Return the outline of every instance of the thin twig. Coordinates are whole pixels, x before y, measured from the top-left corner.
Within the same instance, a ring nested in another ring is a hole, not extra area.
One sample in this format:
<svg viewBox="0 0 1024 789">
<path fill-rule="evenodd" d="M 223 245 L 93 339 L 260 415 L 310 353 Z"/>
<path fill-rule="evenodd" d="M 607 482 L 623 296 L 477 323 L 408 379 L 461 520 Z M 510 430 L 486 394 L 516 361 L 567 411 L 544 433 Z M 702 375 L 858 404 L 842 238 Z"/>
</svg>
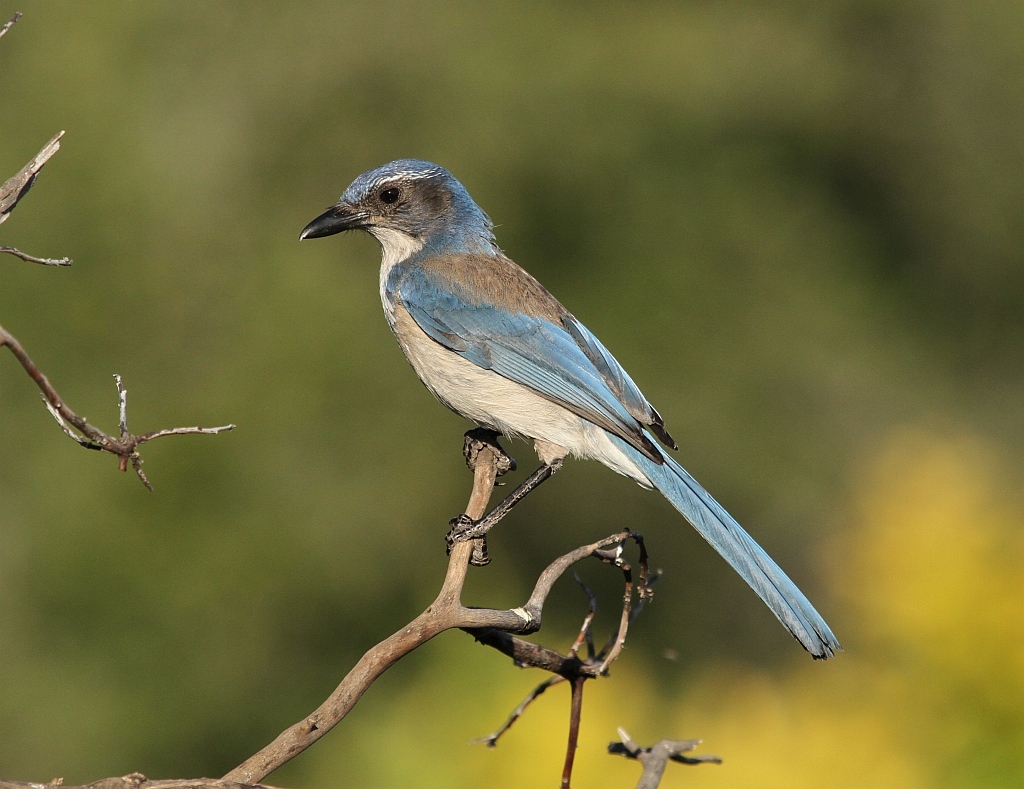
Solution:
<svg viewBox="0 0 1024 789">
<path fill-rule="evenodd" d="M 167 436 L 176 435 L 188 435 L 193 434 L 214 435 L 231 430 L 236 426 L 232 424 L 210 428 L 205 428 L 196 426 L 190 427 L 182 427 L 149 432 L 136 437 L 136 445 L 139 446 L 151 440 Z"/>
<path fill-rule="evenodd" d="M 471 740 L 469 744 L 484 744 L 488 747 L 492 748 L 496 747 L 498 741 L 524 713 L 529 705 L 552 686 L 568 681 L 562 676 L 556 674 L 535 687 L 512 712 L 506 720 L 497 730 L 483 737 Z"/>
<path fill-rule="evenodd" d="M 21 18 L 22 14 L 21 12 L 16 12 L 13 17 L 0 28 L 0 38 L 3 38 L 13 25 Z"/>
<path fill-rule="evenodd" d="M 569 649 L 568 655 L 575 656 L 585 642 L 588 648 L 588 658 L 594 658 L 594 647 L 592 633 L 592 624 L 596 615 L 597 601 L 596 595 L 590 587 L 582 581 L 578 574 L 573 570 L 573 579 L 581 588 L 588 599 L 589 607 L 576 640 Z"/>
<path fill-rule="evenodd" d="M 587 678 L 581 675 L 576 677 L 572 683 L 572 689 L 570 719 L 567 747 L 561 783 L 561 789 L 570 789 L 572 771 L 578 743 L 584 685 Z"/>
<path fill-rule="evenodd" d="M 68 407 L 45 375 L 32 360 L 16 338 L 0 326 L 0 347 L 7 347 L 41 391 L 43 402 L 60 426 L 64 433 L 84 447 L 117 455 L 122 472 L 131 464 L 141 482 L 151 491 L 152 486 L 142 469 L 142 460 L 137 449 L 144 443 L 162 436 L 195 433 L 214 434 L 234 429 L 234 424 L 213 428 L 187 427 L 156 431 L 138 436 L 131 435 L 127 429 L 126 392 L 119 376 L 115 375 L 118 392 L 120 438 L 114 438 L 91 424 Z"/>
<path fill-rule="evenodd" d="M 14 247 L 6 246 L 0 246 L 0 253 L 7 253 L 19 258 L 27 262 L 35 263 L 47 266 L 62 267 L 71 266 L 73 262 L 70 258 L 66 257 L 58 259 L 36 257 L 23 252 Z"/>
</svg>

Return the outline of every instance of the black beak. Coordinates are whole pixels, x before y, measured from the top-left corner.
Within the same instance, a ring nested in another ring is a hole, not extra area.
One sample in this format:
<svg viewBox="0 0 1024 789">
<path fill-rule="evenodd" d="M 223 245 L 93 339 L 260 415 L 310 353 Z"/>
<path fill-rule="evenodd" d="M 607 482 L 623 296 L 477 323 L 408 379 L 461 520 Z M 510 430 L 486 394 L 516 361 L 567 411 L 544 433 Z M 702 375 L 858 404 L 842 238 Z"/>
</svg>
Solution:
<svg viewBox="0 0 1024 789">
<path fill-rule="evenodd" d="M 355 210 L 346 203 L 338 203 L 310 222 L 300 233 L 300 240 L 330 236 L 348 230 L 367 228 L 366 215 Z"/>
</svg>

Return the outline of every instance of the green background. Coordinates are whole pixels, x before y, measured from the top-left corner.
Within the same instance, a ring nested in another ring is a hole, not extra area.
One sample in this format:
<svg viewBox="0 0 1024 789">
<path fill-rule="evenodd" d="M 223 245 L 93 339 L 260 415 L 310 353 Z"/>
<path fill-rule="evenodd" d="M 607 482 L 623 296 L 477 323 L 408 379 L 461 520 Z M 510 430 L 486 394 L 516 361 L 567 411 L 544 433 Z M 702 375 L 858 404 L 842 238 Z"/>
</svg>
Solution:
<svg viewBox="0 0 1024 789">
<path fill-rule="evenodd" d="M 848 650 L 834 662 L 812 663 L 741 581 L 662 500 L 595 464 L 571 464 L 504 522 L 491 541 L 492 566 L 471 572 L 467 603 L 516 606 L 551 557 L 624 526 L 642 529 L 665 576 L 608 681 L 588 685 L 576 786 L 632 786 L 639 768 L 602 752 L 621 724 L 639 741 L 700 736 L 725 765 L 670 769 L 662 786 L 1011 787 L 1024 783 L 1024 406 L 1024 3 L 892 0 L 637 3 L 153 2 L 27 3 L 0 7 L 26 15 L 0 43 L 0 178 L 15 173 L 58 129 L 68 130 L 60 151 L 0 233 L 0 241 L 37 255 L 73 257 L 73 269 L 48 269 L 0 257 L 0 323 L 22 342 L 73 408 L 112 432 L 117 422 L 113 372 L 125 377 L 132 429 L 238 423 L 231 435 L 164 439 L 143 450 L 155 494 L 62 436 L 13 358 L 0 356 L 0 777 L 78 782 L 139 770 L 154 778 L 222 774 L 316 706 L 363 651 L 416 615 L 440 587 L 446 520 L 461 511 L 471 482 L 459 452 L 466 423 L 434 402 L 405 363 L 379 311 L 376 242 L 352 235 L 299 244 L 297 233 L 361 172 L 396 157 L 422 157 L 449 167 L 496 222 L 499 243 L 605 341 L 664 416 L 686 466 L 737 516 L 815 601 Z M 494 752 L 466 742 L 493 729 L 540 677 L 454 633 L 441 637 L 386 674 L 338 729 L 268 781 L 286 786 L 553 786 L 560 770 L 569 701 L 564 686 L 543 697 Z M 541 641 L 568 647 L 586 602 L 565 580 L 552 598 Z M 618 591 L 610 572 L 583 567 L 602 595 L 602 629 L 614 620 Z M 524 472 L 536 462 L 528 445 L 511 444 Z"/>
</svg>

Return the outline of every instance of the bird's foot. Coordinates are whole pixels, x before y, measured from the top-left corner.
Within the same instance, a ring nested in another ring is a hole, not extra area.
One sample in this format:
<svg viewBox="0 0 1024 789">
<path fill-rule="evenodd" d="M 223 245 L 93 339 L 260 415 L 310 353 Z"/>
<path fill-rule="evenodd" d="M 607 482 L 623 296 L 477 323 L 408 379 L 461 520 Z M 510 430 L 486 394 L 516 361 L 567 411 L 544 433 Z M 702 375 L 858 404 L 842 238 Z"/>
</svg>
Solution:
<svg viewBox="0 0 1024 789">
<path fill-rule="evenodd" d="M 485 540 L 486 535 L 517 503 L 561 468 L 563 464 L 562 459 L 556 459 L 551 465 L 543 464 L 499 504 L 482 518 L 477 521 L 465 514 L 460 515 L 450 521 L 450 529 L 446 537 L 447 550 L 449 554 L 456 543 L 471 540 L 476 541 L 471 564 L 482 565 L 489 563 Z M 467 448 L 471 440 L 467 432 Z"/>
<path fill-rule="evenodd" d="M 479 427 L 466 432 L 463 452 L 467 465 L 471 470 L 475 470 L 477 459 L 481 450 L 490 449 L 493 453 L 497 477 L 516 470 L 516 460 L 506 453 L 499 443 L 499 433 L 486 428 Z"/>
<path fill-rule="evenodd" d="M 463 453 L 469 470 L 475 470 L 480 453 L 486 449 L 491 451 L 497 477 L 516 470 L 516 461 L 504 451 L 499 442 L 499 433 L 486 428 L 479 427 L 466 432 Z M 493 523 L 481 525 L 486 519 L 475 521 L 463 513 L 450 521 L 451 528 L 446 537 L 447 550 L 449 554 L 456 543 L 472 539 L 474 543 L 470 564 L 474 566 L 484 566 L 490 563 L 485 535 Z"/>
<path fill-rule="evenodd" d="M 474 566 L 485 566 L 491 561 L 488 555 L 485 535 L 489 527 L 481 521 L 475 521 L 466 514 L 461 514 L 450 521 L 450 529 L 445 538 L 449 555 L 456 543 L 472 540 L 474 544 L 470 564 Z"/>
</svg>

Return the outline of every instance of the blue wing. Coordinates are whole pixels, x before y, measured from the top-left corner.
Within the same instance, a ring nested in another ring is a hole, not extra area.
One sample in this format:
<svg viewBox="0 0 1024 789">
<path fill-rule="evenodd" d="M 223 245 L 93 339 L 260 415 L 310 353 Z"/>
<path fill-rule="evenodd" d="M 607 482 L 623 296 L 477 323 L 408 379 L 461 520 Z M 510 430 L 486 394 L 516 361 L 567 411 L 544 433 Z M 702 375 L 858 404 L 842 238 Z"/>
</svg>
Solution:
<svg viewBox="0 0 1024 789">
<path fill-rule="evenodd" d="M 568 313 L 560 325 L 542 317 L 512 311 L 471 297 L 461 288 L 422 268 L 411 266 L 393 272 L 388 291 L 402 303 L 418 326 L 432 339 L 480 367 L 521 384 L 625 440 L 650 459 L 661 464 L 662 455 L 643 429 L 638 413 L 645 424 L 661 419 L 608 351 Z"/>
</svg>

